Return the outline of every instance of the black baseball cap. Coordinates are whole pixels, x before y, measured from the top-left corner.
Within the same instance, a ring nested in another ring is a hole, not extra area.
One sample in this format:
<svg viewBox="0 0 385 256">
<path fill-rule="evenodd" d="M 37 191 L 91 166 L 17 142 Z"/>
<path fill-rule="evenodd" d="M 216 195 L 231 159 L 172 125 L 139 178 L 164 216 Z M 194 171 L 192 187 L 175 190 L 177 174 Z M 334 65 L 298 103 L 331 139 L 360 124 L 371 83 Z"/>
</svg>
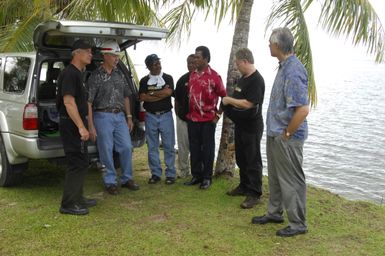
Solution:
<svg viewBox="0 0 385 256">
<path fill-rule="evenodd" d="M 94 47 L 87 41 L 82 39 L 78 39 L 80 40 L 75 41 L 72 47 L 72 51 L 79 49 L 91 49 Z"/>
<path fill-rule="evenodd" d="M 152 65 L 158 60 L 160 60 L 160 58 L 155 54 L 151 54 L 147 56 L 145 60 L 145 65 L 148 67 Z"/>
</svg>

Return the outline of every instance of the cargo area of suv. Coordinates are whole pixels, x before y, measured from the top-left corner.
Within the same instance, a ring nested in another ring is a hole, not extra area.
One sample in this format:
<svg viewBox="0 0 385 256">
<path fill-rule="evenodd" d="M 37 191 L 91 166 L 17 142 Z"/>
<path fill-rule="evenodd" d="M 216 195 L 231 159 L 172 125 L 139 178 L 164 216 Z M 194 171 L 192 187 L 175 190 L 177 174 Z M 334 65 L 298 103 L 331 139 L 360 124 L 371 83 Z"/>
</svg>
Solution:
<svg viewBox="0 0 385 256">
<path fill-rule="evenodd" d="M 91 72 L 101 64 L 102 58 L 98 48 L 104 40 L 115 39 L 119 44 L 122 51 L 134 45 L 143 40 L 162 40 L 167 34 L 167 30 L 163 29 L 122 23 L 94 22 L 82 21 L 49 21 L 36 26 L 33 39 L 36 51 L 32 53 L 0 53 L 0 127 L 1 131 L 0 142 L 0 186 L 8 186 L 16 184 L 20 178 L 23 171 L 27 168 L 29 159 L 38 159 L 59 160 L 65 157 L 58 128 L 59 116 L 56 108 L 57 80 L 60 73 L 71 61 L 71 49 L 73 42 L 79 39 L 85 39 L 94 45 L 92 63 L 86 67 L 84 74 L 85 83 Z M 132 92 L 131 105 L 135 127 L 132 137 L 133 147 L 138 147 L 144 144 L 145 137 L 140 103 L 138 99 L 138 89 L 132 75 L 129 57 L 127 51 L 117 66 L 123 73 Z M 89 151 L 92 156 L 97 156 L 96 148 L 90 144 Z"/>
</svg>

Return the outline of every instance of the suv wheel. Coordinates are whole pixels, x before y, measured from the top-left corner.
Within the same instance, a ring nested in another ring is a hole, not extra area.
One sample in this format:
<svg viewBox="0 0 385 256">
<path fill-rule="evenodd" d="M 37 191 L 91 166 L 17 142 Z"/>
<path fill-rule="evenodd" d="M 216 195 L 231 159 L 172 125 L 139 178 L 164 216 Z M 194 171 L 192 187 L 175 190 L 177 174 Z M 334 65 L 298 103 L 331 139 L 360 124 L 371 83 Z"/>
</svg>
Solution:
<svg viewBox="0 0 385 256">
<path fill-rule="evenodd" d="M 0 138 L 0 187 L 5 187 L 14 185 L 19 183 L 21 179 L 23 171 L 27 169 L 28 165 L 28 163 L 13 165 L 10 164 L 7 158 L 5 147 L 1 135 Z"/>
</svg>

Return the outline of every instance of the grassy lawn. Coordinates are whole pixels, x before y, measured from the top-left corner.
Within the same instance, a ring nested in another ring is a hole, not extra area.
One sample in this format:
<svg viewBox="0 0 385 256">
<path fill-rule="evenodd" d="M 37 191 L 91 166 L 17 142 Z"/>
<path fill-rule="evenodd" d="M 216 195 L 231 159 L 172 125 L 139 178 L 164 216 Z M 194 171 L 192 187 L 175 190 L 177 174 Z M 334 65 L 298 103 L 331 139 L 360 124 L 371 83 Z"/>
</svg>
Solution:
<svg viewBox="0 0 385 256">
<path fill-rule="evenodd" d="M 186 180 L 178 180 L 176 184 L 170 186 L 163 183 L 148 186 L 147 181 L 149 175 L 146 147 L 134 151 L 134 177 L 141 186 L 139 191 L 122 190 L 118 196 L 112 196 L 104 193 L 100 171 L 90 169 L 85 186 L 85 195 L 98 199 L 98 205 L 90 209 L 90 214 L 86 216 L 61 215 L 58 211 L 63 186 L 64 168 L 51 165 L 47 162 L 33 161 L 21 185 L 13 188 L 0 188 L 0 255 L 149 255 L 347 255 L 385 255 L 385 207 L 366 202 L 358 202 L 350 201 L 323 190 L 308 187 L 308 234 L 290 238 L 275 237 L 276 230 L 286 226 L 287 222 L 280 224 L 254 225 L 250 223 L 252 216 L 265 214 L 268 196 L 267 179 L 264 184 L 264 193 L 262 203 L 252 210 L 243 210 L 238 206 L 244 198 L 226 196 L 225 192 L 238 184 L 238 178 L 216 178 L 211 188 L 207 191 L 200 191 L 197 186 L 187 188 L 181 184 Z"/>
</svg>

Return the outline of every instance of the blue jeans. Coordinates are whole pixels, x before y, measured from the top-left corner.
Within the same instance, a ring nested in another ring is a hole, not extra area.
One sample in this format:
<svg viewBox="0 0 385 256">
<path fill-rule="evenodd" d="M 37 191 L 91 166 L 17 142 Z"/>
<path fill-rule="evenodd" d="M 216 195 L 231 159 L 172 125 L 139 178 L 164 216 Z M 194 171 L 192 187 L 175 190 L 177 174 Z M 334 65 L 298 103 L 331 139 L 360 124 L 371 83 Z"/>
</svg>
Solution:
<svg viewBox="0 0 385 256">
<path fill-rule="evenodd" d="M 159 135 L 160 133 L 164 152 L 164 160 L 166 167 L 165 173 L 167 177 L 176 177 L 175 162 L 175 138 L 173 117 L 171 111 L 160 115 L 152 114 L 146 111 L 145 126 L 146 138 L 148 146 L 148 157 L 149 167 L 151 171 L 152 175 L 155 175 L 161 178 L 162 170 L 159 153 Z"/>
<path fill-rule="evenodd" d="M 121 183 L 123 184 L 132 179 L 132 144 L 128 126 L 123 112 L 118 113 L 94 112 L 94 123 L 97 134 L 97 146 L 101 163 L 107 168 L 103 178 L 105 185 L 117 184 L 116 177 L 116 171 L 114 167 L 113 154 L 113 150 L 119 153 L 119 156 L 122 173 L 121 178 Z"/>
</svg>

